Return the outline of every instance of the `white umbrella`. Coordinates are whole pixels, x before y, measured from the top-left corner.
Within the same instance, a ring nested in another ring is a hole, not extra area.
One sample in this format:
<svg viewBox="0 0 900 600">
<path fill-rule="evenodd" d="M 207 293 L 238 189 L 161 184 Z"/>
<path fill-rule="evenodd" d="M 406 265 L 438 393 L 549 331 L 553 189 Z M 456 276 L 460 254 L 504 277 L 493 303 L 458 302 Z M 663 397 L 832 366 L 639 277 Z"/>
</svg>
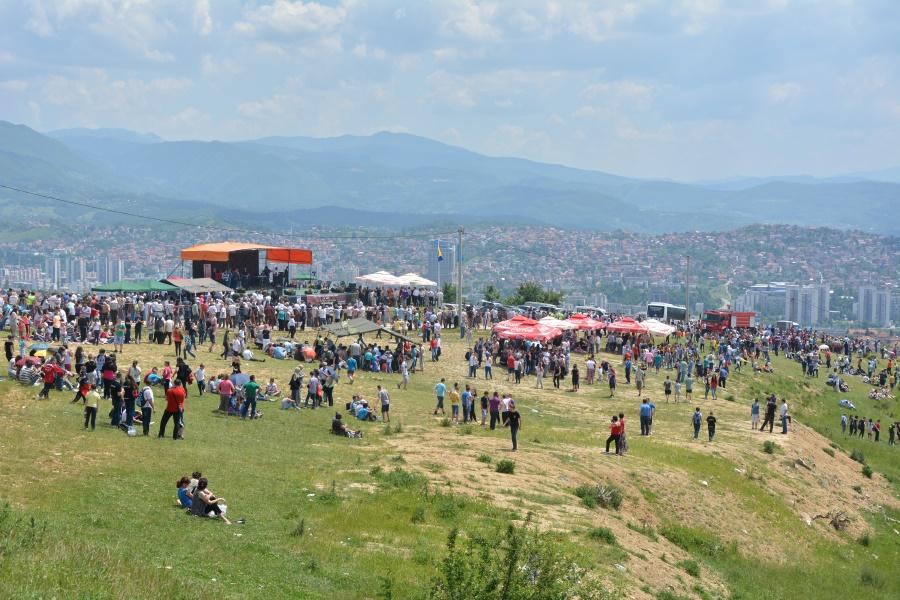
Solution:
<svg viewBox="0 0 900 600">
<path fill-rule="evenodd" d="M 539 323 L 547 326 L 556 328 L 562 330 L 572 330 L 577 329 L 577 325 L 568 321 L 561 320 L 548 316 L 540 319 Z"/>
<path fill-rule="evenodd" d="M 436 282 L 432 281 L 414 273 L 407 273 L 398 277 L 404 284 L 419 287 L 435 287 L 437 286 Z"/>
<path fill-rule="evenodd" d="M 823 344 L 819 346 L 819 350 L 821 350 L 825 351 L 830 350 L 830 348 L 827 344 Z"/>
<path fill-rule="evenodd" d="M 676 327 L 662 322 L 655 319 L 648 319 L 641 322 L 645 326 L 646 326 L 649 332 L 654 335 L 660 335 L 665 336 L 670 335 L 676 331 Z"/>
</svg>

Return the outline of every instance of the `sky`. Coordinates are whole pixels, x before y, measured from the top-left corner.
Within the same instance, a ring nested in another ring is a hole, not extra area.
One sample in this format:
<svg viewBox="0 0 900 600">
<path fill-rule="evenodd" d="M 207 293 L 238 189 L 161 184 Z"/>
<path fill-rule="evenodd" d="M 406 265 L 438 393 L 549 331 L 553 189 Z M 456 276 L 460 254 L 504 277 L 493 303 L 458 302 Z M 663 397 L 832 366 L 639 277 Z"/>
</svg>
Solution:
<svg viewBox="0 0 900 600">
<path fill-rule="evenodd" d="M 493 2 L 470 0 L 341 0 L 314 2 L 298 0 L 0 0 L 0 118 L 44 131 L 72 127 L 115 127 L 154 132 L 168 139 L 245 139 L 273 135 L 337 136 L 391 130 L 425 136 L 487 154 L 515 156 L 626 175 L 691 180 L 793 174 L 830 175 L 900 166 L 900 3 L 895 0 L 649 0 L 645 1 L 519 0 Z"/>
</svg>

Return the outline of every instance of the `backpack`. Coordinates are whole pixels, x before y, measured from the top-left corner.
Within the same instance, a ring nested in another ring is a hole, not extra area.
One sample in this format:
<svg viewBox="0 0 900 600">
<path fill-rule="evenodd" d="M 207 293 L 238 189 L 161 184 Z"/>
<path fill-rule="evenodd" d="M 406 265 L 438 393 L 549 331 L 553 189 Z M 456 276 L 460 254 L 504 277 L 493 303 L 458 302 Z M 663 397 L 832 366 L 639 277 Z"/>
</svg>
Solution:
<svg viewBox="0 0 900 600">
<path fill-rule="evenodd" d="M 693 424 L 699 426 L 701 423 L 701 417 L 700 413 L 695 412 L 693 416 Z"/>
</svg>

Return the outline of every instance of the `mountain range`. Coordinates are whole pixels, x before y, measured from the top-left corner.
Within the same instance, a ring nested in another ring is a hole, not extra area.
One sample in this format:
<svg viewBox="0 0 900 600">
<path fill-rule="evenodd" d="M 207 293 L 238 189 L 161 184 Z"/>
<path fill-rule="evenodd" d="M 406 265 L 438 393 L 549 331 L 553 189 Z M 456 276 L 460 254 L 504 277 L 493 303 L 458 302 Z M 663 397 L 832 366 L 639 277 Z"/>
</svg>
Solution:
<svg viewBox="0 0 900 600">
<path fill-rule="evenodd" d="M 541 224 L 571 228 L 622 229 L 652 233 L 731 228 L 751 223 L 778 223 L 849 228 L 888 234 L 900 234 L 900 220 L 895 209 L 900 198 L 900 169 L 819 179 L 806 176 L 732 179 L 691 183 L 632 178 L 521 159 L 487 156 L 429 139 L 406 134 L 382 132 L 367 136 L 342 136 L 333 138 L 271 137 L 235 142 L 203 141 L 165 141 L 154 134 L 115 129 L 68 129 L 41 133 L 27 127 L 0 121 L 0 183 L 75 201 L 143 214 L 243 224 L 255 222 L 272 227 L 343 224 L 348 225 L 420 226 L 437 222 Z M 97 215 L 91 210 L 0 189 L 0 216 L 20 219 L 22 203 L 62 218 L 91 219 Z"/>
</svg>

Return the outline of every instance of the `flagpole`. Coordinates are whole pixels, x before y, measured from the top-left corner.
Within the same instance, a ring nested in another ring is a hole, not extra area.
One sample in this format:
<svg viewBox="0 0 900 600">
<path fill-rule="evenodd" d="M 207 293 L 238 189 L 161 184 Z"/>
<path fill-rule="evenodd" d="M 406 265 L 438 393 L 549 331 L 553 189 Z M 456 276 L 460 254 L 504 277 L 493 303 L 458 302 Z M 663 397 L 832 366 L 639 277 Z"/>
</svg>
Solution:
<svg viewBox="0 0 900 600">
<path fill-rule="evenodd" d="M 439 238 L 436 242 L 436 251 L 437 255 L 436 259 L 437 269 L 437 282 L 438 304 L 441 305 L 440 301 L 442 297 L 441 278 L 441 265 L 440 242 Z"/>
</svg>

